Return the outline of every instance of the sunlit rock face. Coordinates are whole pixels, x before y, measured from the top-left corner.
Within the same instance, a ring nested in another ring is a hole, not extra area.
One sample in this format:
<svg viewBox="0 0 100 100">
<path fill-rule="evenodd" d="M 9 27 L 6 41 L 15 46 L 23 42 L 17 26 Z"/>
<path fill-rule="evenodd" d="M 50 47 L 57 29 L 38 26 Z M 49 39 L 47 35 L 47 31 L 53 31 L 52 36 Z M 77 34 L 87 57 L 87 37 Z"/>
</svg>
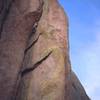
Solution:
<svg viewBox="0 0 100 100">
<path fill-rule="evenodd" d="M 43 0 L 45 1 L 39 0 L 0 0 L 0 100 L 89 100 L 88 96 L 86 95 L 85 91 L 74 73 L 71 69 L 71 66 L 69 58 L 68 27 L 68 20 L 66 15 L 65 14 L 63 9 L 59 4 L 57 0 Z"/>
</svg>

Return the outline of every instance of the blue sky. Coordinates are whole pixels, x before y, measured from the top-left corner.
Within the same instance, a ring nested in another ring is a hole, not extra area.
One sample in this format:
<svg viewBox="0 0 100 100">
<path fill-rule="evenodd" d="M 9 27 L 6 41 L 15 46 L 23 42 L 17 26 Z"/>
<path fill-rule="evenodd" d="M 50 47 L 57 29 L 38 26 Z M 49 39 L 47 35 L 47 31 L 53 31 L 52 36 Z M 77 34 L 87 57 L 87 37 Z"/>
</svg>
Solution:
<svg viewBox="0 0 100 100">
<path fill-rule="evenodd" d="M 67 13 L 69 21 L 69 30 L 70 48 L 70 55 L 72 66 L 72 68 L 77 75 L 84 87 L 87 93 L 90 97 L 93 100 L 100 100 L 100 66 L 100 59 L 99 61 L 100 55 L 100 0 L 59 0 L 59 1 L 64 8 Z"/>
</svg>

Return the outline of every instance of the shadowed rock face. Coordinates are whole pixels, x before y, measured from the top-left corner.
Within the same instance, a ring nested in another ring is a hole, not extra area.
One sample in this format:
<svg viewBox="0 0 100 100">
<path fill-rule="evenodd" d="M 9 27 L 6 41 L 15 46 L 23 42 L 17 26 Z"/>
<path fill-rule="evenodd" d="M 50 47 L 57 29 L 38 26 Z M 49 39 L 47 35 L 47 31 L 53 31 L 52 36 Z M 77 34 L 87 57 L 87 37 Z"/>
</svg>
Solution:
<svg viewBox="0 0 100 100">
<path fill-rule="evenodd" d="M 89 100 L 88 96 L 86 95 L 85 91 L 74 73 L 73 71 L 72 73 L 69 57 L 68 31 L 68 20 L 65 14 L 63 9 L 56 0 L 43 0 L 45 1 L 39 0 L 0 0 L 0 100 Z"/>
<path fill-rule="evenodd" d="M 0 99 L 3 100 L 12 100 L 14 95 L 15 95 L 16 91 L 17 80 L 19 79 L 20 70 L 22 65 L 25 53 L 25 51 L 28 41 L 29 38 L 32 33 L 32 28 L 33 28 L 35 23 L 39 20 L 42 13 L 42 5 L 41 8 L 38 7 L 37 6 L 35 10 L 33 9 L 33 11 L 28 8 L 27 5 L 28 7 L 30 2 L 31 4 L 31 0 L 23 9 L 22 4 L 19 3 L 26 0 L 13 0 L 8 2 L 8 0 L 2 0 L 2 5 L 0 6 L 4 5 L 4 8 L 0 7 L 5 10 L 1 10 L 0 17 L 2 19 L 0 24 L 2 28 L 1 32 L 0 45 Z M 36 9 L 38 8 L 39 8 L 38 10 Z M 33 6 L 35 5 L 34 3 Z"/>
</svg>

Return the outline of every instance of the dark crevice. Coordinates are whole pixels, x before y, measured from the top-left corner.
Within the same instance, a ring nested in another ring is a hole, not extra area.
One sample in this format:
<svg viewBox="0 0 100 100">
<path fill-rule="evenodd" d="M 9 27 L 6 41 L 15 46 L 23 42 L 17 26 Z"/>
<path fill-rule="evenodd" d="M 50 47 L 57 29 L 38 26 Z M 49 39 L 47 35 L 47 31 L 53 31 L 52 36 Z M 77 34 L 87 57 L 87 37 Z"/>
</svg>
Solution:
<svg viewBox="0 0 100 100">
<path fill-rule="evenodd" d="M 32 68 L 27 68 L 23 70 L 20 70 L 18 73 L 18 75 L 16 85 L 15 95 L 13 96 L 15 96 L 14 100 L 17 100 L 17 97 L 19 93 L 18 92 L 20 88 L 20 85 L 22 77 L 35 69 L 38 65 L 42 63 L 42 61 L 46 59 L 51 53 L 47 55 L 43 60 L 38 62 L 31 67 Z M 36 15 L 36 19 L 34 25 L 33 23 L 33 27 L 30 36 L 29 34 L 29 38 L 30 40 L 32 36 L 35 37 L 32 35 L 36 34 L 36 30 L 38 25 L 38 23 L 42 15 L 43 9 L 43 3 L 44 5 L 43 0 L 39 0 L 39 6 L 36 11 L 32 12 L 35 17 Z M 27 46 L 24 52 L 24 56 L 22 64 L 22 67 L 25 59 L 25 56 L 28 54 L 26 54 L 31 47 L 38 41 L 40 35 L 39 33 L 38 37 L 35 38 L 35 40 L 33 40 L 33 42 L 29 44 L 28 48 Z"/>
<path fill-rule="evenodd" d="M 52 51 L 48 53 L 44 58 L 37 62 L 31 67 L 29 68 L 24 69 L 26 70 L 21 71 L 21 77 L 22 77 L 30 72 L 34 70 L 45 60 L 51 55 Z"/>
<path fill-rule="evenodd" d="M 30 34 L 29 38 L 33 37 L 31 36 L 35 34 L 36 34 L 36 30 L 38 25 L 38 23 L 42 15 L 44 2 L 41 0 L 39 0 L 39 5 L 40 5 L 36 11 L 34 12 L 34 16 L 36 14 L 37 15 L 37 13 L 40 13 L 40 16 L 37 16 L 36 23 L 34 25 L 32 30 L 32 34 Z M 26 54 L 29 49 L 37 42 L 41 33 L 40 33 L 32 43 L 25 49 L 24 54 Z"/>
<path fill-rule="evenodd" d="M 29 35 L 29 39 L 35 34 L 37 29 L 38 23 L 37 21 L 33 26 L 32 31 L 31 29 L 31 34 Z"/>
<path fill-rule="evenodd" d="M 31 49 L 34 44 L 38 41 L 40 34 L 39 34 L 37 38 L 26 48 L 24 53 L 26 54 L 27 53 L 29 49 Z"/>
</svg>

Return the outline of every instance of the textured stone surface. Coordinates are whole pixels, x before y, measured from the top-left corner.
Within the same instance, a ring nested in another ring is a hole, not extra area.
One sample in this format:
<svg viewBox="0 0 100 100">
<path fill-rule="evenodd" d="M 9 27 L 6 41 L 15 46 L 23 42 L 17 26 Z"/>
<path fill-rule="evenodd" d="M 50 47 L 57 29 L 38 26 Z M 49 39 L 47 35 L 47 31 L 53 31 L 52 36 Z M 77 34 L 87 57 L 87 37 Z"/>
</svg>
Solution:
<svg viewBox="0 0 100 100">
<path fill-rule="evenodd" d="M 0 13 L 0 18 L 1 18 L 5 17 L 3 23 L 4 24 L 0 24 L 2 28 L 0 42 L 0 100 L 12 100 L 14 95 L 15 95 L 16 89 L 17 80 L 19 76 L 20 75 L 18 75 L 21 68 L 24 56 L 24 52 L 27 44 L 27 42 L 35 23 L 39 20 L 40 17 L 42 12 L 41 7 L 40 11 L 33 12 L 35 11 L 33 8 L 33 11 L 29 9 L 27 7 L 23 9 L 22 4 L 20 4 L 21 1 L 24 2 L 25 0 L 16 0 L 12 1 L 6 0 L 2 0 L 2 4 L 4 5 L 4 8 L 2 8 L 7 10 L 0 11 L 3 13 Z M 7 5 L 10 5 L 8 8 Z M 29 6 L 28 4 L 27 2 L 27 6 Z M 29 4 L 31 2 L 30 0 Z M 5 16 L 6 13 L 6 18 Z M 36 8 L 38 8 L 37 6 Z"/>
<path fill-rule="evenodd" d="M 71 66 L 69 57 L 68 30 L 68 20 L 66 15 L 65 14 L 63 9 L 59 4 L 57 0 L 44 0 L 44 4 L 41 0 L 0 0 L 0 36 L 1 34 L 0 43 L 0 100 L 89 100 L 88 96 L 86 94 L 84 89 L 80 83 L 73 71 L 72 73 Z"/>
</svg>

